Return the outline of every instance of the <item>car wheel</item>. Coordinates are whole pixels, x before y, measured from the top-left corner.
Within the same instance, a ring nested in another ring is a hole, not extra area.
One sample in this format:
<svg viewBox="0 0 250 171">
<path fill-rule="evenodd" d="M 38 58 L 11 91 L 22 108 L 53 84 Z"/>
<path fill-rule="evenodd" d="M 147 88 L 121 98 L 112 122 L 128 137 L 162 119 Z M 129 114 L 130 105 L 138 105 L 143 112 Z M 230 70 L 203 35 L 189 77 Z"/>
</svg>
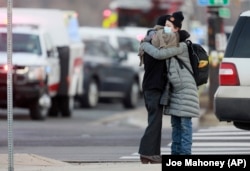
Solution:
<svg viewBox="0 0 250 171">
<path fill-rule="evenodd" d="M 41 95 L 38 99 L 34 99 L 32 100 L 29 108 L 30 114 L 30 118 L 33 120 L 45 120 L 48 115 L 49 111 L 49 109 L 51 106 L 51 99 L 49 95 L 48 96 L 48 91 L 46 87 L 44 90 L 43 88 L 43 93 Z"/>
<path fill-rule="evenodd" d="M 137 105 L 139 98 L 140 90 L 139 85 L 137 81 L 134 81 L 131 85 L 129 91 L 125 97 L 123 101 L 123 106 L 126 108 L 135 108 Z"/>
<path fill-rule="evenodd" d="M 244 130 L 250 130 L 250 123 L 238 122 L 233 122 L 234 126 L 237 128 Z"/>
<path fill-rule="evenodd" d="M 99 90 L 98 86 L 97 81 L 93 79 L 93 80 L 90 81 L 88 88 L 85 94 L 83 95 L 82 104 L 83 107 L 93 108 L 97 106 L 99 99 Z"/>
<path fill-rule="evenodd" d="M 33 120 L 45 120 L 48 114 L 48 109 L 49 111 L 48 107 L 44 107 L 40 105 L 38 101 L 34 102 L 33 102 L 29 110 L 30 110 L 30 118 Z"/>
</svg>

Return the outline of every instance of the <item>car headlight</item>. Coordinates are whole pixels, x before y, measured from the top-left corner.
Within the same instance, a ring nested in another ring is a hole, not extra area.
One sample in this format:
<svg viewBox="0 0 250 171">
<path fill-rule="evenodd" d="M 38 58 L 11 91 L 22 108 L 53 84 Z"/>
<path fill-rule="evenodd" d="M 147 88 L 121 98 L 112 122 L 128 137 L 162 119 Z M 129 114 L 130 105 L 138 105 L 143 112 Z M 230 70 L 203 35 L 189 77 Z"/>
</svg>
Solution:
<svg viewBox="0 0 250 171">
<path fill-rule="evenodd" d="M 44 80 L 46 79 L 46 71 L 45 67 L 41 66 L 28 66 L 30 67 L 25 67 L 22 69 L 16 71 L 16 74 L 25 75 L 27 76 L 27 78 L 29 81 Z"/>
</svg>

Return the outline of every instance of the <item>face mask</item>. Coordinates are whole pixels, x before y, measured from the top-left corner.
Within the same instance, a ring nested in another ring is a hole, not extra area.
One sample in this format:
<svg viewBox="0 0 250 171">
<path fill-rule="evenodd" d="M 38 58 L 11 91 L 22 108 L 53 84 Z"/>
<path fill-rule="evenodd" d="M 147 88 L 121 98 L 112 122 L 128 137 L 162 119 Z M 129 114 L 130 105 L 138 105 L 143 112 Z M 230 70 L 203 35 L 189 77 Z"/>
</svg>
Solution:
<svg viewBox="0 0 250 171">
<path fill-rule="evenodd" d="M 167 33 L 171 33 L 172 31 L 171 27 L 165 26 L 164 28 L 164 32 Z"/>
</svg>

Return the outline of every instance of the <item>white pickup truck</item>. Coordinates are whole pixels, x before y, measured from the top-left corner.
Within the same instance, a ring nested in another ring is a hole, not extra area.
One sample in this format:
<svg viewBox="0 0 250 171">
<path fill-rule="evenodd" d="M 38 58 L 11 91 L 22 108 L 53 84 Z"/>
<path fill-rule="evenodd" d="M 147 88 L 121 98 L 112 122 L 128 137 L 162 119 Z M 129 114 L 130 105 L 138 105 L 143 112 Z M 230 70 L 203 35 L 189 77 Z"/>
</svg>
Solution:
<svg viewBox="0 0 250 171">
<path fill-rule="evenodd" d="M 78 23 L 77 14 L 73 11 L 66 11 L 55 9 L 40 9 L 18 8 L 13 8 L 13 24 L 12 28 L 13 48 L 12 56 L 13 72 L 13 106 L 21 108 L 29 108 L 31 120 L 44 120 L 48 115 L 56 117 L 60 114 L 64 117 L 70 117 L 74 106 L 74 97 L 78 94 L 82 94 L 83 74 L 83 56 L 84 46 L 78 34 Z M 7 12 L 6 8 L 0 8 L 0 20 L 1 24 L 0 31 L 0 108 L 7 108 L 7 67 L 7 30 L 6 23 Z"/>
</svg>

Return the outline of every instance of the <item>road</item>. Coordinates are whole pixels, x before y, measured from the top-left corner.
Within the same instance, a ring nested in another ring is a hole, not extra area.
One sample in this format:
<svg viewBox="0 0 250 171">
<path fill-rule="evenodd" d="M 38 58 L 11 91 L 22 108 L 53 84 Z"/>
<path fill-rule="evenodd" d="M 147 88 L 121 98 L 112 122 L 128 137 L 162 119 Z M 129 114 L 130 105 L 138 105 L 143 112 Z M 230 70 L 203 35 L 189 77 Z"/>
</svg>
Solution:
<svg viewBox="0 0 250 171">
<path fill-rule="evenodd" d="M 127 161 L 138 161 L 139 157 L 137 153 L 140 139 L 144 131 L 146 122 L 146 118 L 144 114 L 145 110 L 142 101 L 137 110 L 124 110 L 121 104 L 117 103 L 113 104 L 101 104 L 95 109 L 81 109 L 77 108 L 71 118 L 49 118 L 44 121 L 31 121 L 27 115 L 28 111 L 15 109 L 14 114 L 13 136 L 14 140 L 14 153 L 30 153 L 39 155 L 63 161 L 74 162 Z M 196 127 L 194 133 L 194 153 L 199 154 L 203 153 L 207 154 L 226 153 L 234 153 L 250 154 L 249 136 L 249 132 L 239 130 L 229 125 L 223 131 L 215 126 L 202 128 Z M 0 110 L 0 153 L 8 153 L 8 151 L 6 111 Z M 170 134 L 171 130 L 168 123 L 164 124 L 162 143 L 162 154 L 169 154 L 170 138 Z M 164 122 L 168 122 L 166 116 Z M 233 131 L 235 134 L 230 135 Z"/>
<path fill-rule="evenodd" d="M 125 110 L 120 103 L 116 103 L 112 104 L 101 104 L 95 109 L 81 109 L 77 108 L 71 118 L 49 118 L 44 121 L 32 121 L 27 114 L 29 111 L 18 109 L 14 109 L 13 135 L 14 133 L 14 153 L 32 153 L 55 159 L 66 161 L 114 161 L 119 160 L 120 156 L 136 151 L 137 151 L 139 142 L 144 130 L 144 127 L 133 123 L 127 118 L 133 118 L 134 110 Z M 0 129 L 2 133 L 0 135 L 0 151 L 6 153 L 8 149 L 7 136 L 8 129 L 6 118 L 6 110 L 0 110 Z M 164 135 L 162 139 L 166 142 L 170 141 L 167 132 L 165 137 Z M 137 110 L 144 109 L 142 100 Z M 146 118 L 142 122 L 146 122 Z"/>
<path fill-rule="evenodd" d="M 250 146 L 249 142 L 250 138 L 250 133 L 249 131 L 241 130 L 236 128 L 232 125 L 225 125 L 221 124 L 223 125 L 211 126 L 213 127 L 200 128 L 196 131 L 193 134 L 193 141 L 192 154 L 195 155 L 246 155 L 250 155 Z M 123 161 L 129 160 L 139 161 L 139 156 L 137 152 L 135 152 L 128 155 L 125 155 L 119 158 L 125 160 Z M 171 143 L 164 145 L 161 149 L 161 151 L 163 155 L 170 155 L 170 147 Z"/>
</svg>

